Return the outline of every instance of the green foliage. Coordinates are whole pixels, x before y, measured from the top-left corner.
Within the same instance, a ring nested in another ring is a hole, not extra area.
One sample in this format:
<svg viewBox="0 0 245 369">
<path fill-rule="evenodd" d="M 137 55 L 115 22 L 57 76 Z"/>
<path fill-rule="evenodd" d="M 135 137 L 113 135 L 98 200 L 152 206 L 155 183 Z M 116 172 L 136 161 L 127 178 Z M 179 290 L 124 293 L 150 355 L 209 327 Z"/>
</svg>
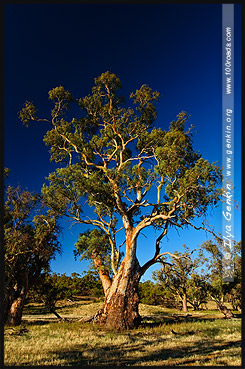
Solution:
<svg viewBox="0 0 245 369">
<path fill-rule="evenodd" d="M 139 292 L 140 302 L 146 304 L 152 305 L 156 305 L 159 304 L 159 300 L 155 290 L 154 288 L 155 286 L 153 282 L 148 280 L 148 281 L 140 283 L 139 286 Z"/>
<path fill-rule="evenodd" d="M 228 292 L 233 308 L 233 309 L 237 310 L 242 308 L 242 263 L 241 250 L 242 244 L 240 240 L 239 242 L 235 243 L 235 244 L 233 248 L 234 258 L 234 282 L 230 282 L 230 289 Z"/>
<path fill-rule="evenodd" d="M 242 264 L 241 249 L 242 245 L 240 240 L 239 242 L 234 243 L 232 253 L 233 251 L 234 273 L 234 280 L 233 282 L 225 283 L 225 291 L 227 300 L 230 301 L 234 310 L 242 309 Z"/>
<path fill-rule="evenodd" d="M 75 249 L 74 253 L 77 258 L 79 254 L 81 260 L 85 259 L 89 260 L 93 260 L 99 258 L 100 258 L 104 266 L 110 271 L 110 245 L 109 240 L 107 235 L 100 230 L 94 229 L 80 234 L 78 241 L 75 245 Z"/>
<path fill-rule="evenodd" d="M 83 295 L 92 296 L 96 297 L 97 298 L 104 297 L 104 293 L 102 285 L 100 280 L 97 275 L 95 275 L 92 271 L 88 272 L 81 278 L 79 283 L 83 284 L 82 285 L 82 291 Z"/>
<path fill-rule="evenodd" d="M 32 120 L 36 120 L 37 118 L 37 110 L 33 103 L 28 101 L 26 101 L 22 109 L 19 113 L 19 117 L 24 124 L 28 127 L 30 121 Z"/>
<path fill-rule="evenodd" d="M 11 269 L 19 264 L 20 269 L 22 264 L 25 266 L 32 261 L 34 262 L 40 260 L 41 265 L 46 265 L 54 255 L 55 251 L 60 251 L 59 242 L 57 241 L 58 229 L 56 225 L 56 220 L 54 216 L 48 212 L 45 214 L 41 207 L 41 197 L 37 194 L 33 194 L 26 190 L 21 190 L 20 187 L 14 188 L 10 185 L 6 192 L 4 233 L 5 241 L 5 257 L 6 267 Z"/>
<path fill-rule="evenodd" d="M 55 274 L 44 273 L 40 275 L 38 282 L 29 293 L 29 296 L 33 296 L 35 301 L 41 300 L 49 309 L 54 309 L 56 302 L 63 299 L 68 299 L 72 297 L 72 293 L 70 288 L 68 288 L 67 278 L 66 278 L 65 274 L 59 275 Z"/>
</svg>

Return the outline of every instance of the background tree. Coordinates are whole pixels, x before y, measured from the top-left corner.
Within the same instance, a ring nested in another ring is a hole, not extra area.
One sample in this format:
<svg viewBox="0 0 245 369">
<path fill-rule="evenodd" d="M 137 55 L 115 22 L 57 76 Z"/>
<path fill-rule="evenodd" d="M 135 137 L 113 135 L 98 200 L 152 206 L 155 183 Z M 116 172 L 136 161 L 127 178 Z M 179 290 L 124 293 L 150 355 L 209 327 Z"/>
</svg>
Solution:
<svg viewBox="0 0 245 369">
<path fill-rule="evenodd" d="M 102 324 L 119 329 L 136 327 L 140 322 L 138 287 L 140 279 L 147 269 L 156 262 L 163 254 L 160 250 L 160 243 L 171 227 L 180 228 L 187 226 L 202 229 L 195 226 L 194 220 L 204 217 L 211 204 L 215 206 L 221 194 L 221 171 L 215 164 L 211 164 L 193 149 L 191 131 L 185 128 L 188 117 L 184 111 L 171 123 L 168 132 L 153 126 L 157 115 L 154 104 L 159 98 L 159 93 L 151 90 L 150 86 L 144 85 L 130 95 L 131 102 L 126 104 L 124 98 L 117 93 L 121 86 L 121 80 L 114 74 L 106 72 L 97 78 L 91 94 L 76 101 L 81 109 L 81 116 L 68 120 L 68 108 L 72 106 L 73 97 L 61 86 L 49 91 L 49 97 L 54 103 L 50 118 L 38 117 L 36 107 L 27 101 L 19 114 L 22 121 L 27 125 L 31 121 L 47 122 L 51 128 L 44 137 L 44 142 L 50 147 L 51 159 L 60 164 L 60 168 L 49 175 L 49 185 L 43 186 L 43 193 L 49 206 L 53 209 L 77 222 L 99 230 L 107 238 L 110 248 L 110 261 L 113 275 L 99 273 L 105 292 L 105 304 L 96 315 L 96 320 Z M 139 264 L 136 254 L 138 236 L 146 227 L 157 227 L 160 234 L 152 246 L 155 250 L 151 259 L 143 265 Z M 98 271 L 106 269 L 101 255 Z M 120 262 L 120 252 L 123 247 L 124 256 Z M 83 213 L 87 205 L 91 211 Z M 97 257 L 97 253 L 90 253 L 91 257 Z"/>
<path fill-rule="evenodd" d="M 164 305 L 166 302 L 166 293 L 167 292 L 162 289 L 160 284 L 154 283 L 152 282 L 154 281 L 147 280 L 147 281 L 139 283 L 139 294 L 140 302 L 144 304 L 155 305 Z"/>
<path fill-rule="evenodd" d="M 206 268 L 208 272 L 210 281 L 210 292 L 212 296 L 223 302 L 225 293 L 225 285 L 223 282 L 223 271 L 222 262 L 223 254 L 220 245 L 216 241 L 208 240 L 202 244 L 202 248 L 203 260 L 205 262 Z M 208 252 L 205 257 L 205 251 Z"/>
<path fill-rule="evenodd" d="M 208 281 L 208 277 L 202 273 L 193 272 L 187 282 L 187 293 L 188 297 L 187 301 L 192 305 L 194 310 L 198 310 L 201 306 L 201 305 L 205 305 L 208 301 L 209 294 L 208 296 L 208 294 L 210 286 Z"/>
<path fill-rule="evenodd" d="M 209 274 L 210 284 L 209 290 L 209 294 L 216 303 L 218 308 L 225 316 L 229 318 L 233 316 L 233 314 L 224 304 L 225 300 L 225 296 L 228 295 L 231 290 L 236 284 L 238 281 L 238 296 L 239 294 L 239 263 L 239 258 L 242 255 L 238 253 L 241 248 L 240 243 L 234 243 L 233 251 L 234 265 L 236 264 L 236 269 L 234 266 L 234 277 L 237 278 L 235 282 L 223 282 L 224 271 L 223 266 L 223 261 L 224 253 L 222 245 L 223 240 L 220 238 L 216 238 L 215 242 L 211 239 L 207 241 L 202 244 L 202 250 L 207 252 L 207 257 L 203 251 L 203 259 Z"/>
<path fill-rule="evenodd" d="M 36 302 L 42 302 L 49 312 L 53 313 L 59 320 L 65 320 L 58 314 L 56 305 L 58 301 L 65 300 L 69 300 L 70 302 L 74 302 L 86 296 L 95 298 L 103 296 L 103 289 L 100 280 L 95 276 L 91 273 L 87 273 L 82 277 L 77 273 L 72 273 L 71 276 L 67 276 L 65 273 L 61 274 L 57 273 L 43 272 L 38 279 L 37 283 L 30 289 L 27 296 L 29 301 Z"/>
<path fill-rule="evenodd" d="M 5 273 L 4 298 L 5 302 L 4 321 L 10 325 L 17 325 L 21 323 L 22 314 L 24 303 L 28 290 L 35 284 L 43 270 L 48 270 L 50 261 L 54 256 L 56 251 L 60 251 L 60 246 L 58 240 L 58 229 L 55 216 L 50 212 L 42 210 L 42 200 L 40 196 L 21 189 L 20 187 L 14 188 L 10 185 L 6 191 L 6 197 L 4 219 L 4 249 Z"/>
<path fill-rule="evenodd" d="M 229 289 L 227 293 L 229 297 L 231 303 L 234 310 L 241 310 L 242 306 L 242 268 L 241 247 L 241 241 L 235 243 L 233 247 L 234 265 L 234 282 L 230 282 L 229 285 Z"/>
<path fill-rule="evenodd" d="M 200 258 L 192 259 L 190 251 L 186 245 L 183 245 L 184 249 L 184 252 L 176 252 L 167 256 L 161 258 L 161 262 L 163 265 L 161 269 L 157 271 L 153 272 L 153 278 L 161 284 L 163 288 L 169 290 L 174 294 L 178 296 L 182 303 L 182 308 L 184 312 L 188 311 L 187 303 L 188 299 L 190 284 L 188 283 L 193 273 L 200 265 Z"/>
<path fill-rule="evenodd" d="M 81 278 L 82 290 L 82 294 L 86 296 L 89 296 L 94 297 L 100 299 L 104 297 L 104 293 L 103 288 L 101 281 L 96 272 L 90 270 Z"/>
<path fill-rule="evenodd" d="M 32 296 L 32 298 L 34 294 L 34 299 L 43 302 L 48 311 L 52 313 L 60 320 L 66 320 L 60 316 L 57 311 L 56 304 L 58 300 L 68 299 L 72 297 L 72 291 L 69 287 L 69 282 L 65 274 L 61 275 L 54 273 L 52 274 L 47 272 L 43 272 L 40 276 L 38 281 L 29 292 Z"/>
</svg>

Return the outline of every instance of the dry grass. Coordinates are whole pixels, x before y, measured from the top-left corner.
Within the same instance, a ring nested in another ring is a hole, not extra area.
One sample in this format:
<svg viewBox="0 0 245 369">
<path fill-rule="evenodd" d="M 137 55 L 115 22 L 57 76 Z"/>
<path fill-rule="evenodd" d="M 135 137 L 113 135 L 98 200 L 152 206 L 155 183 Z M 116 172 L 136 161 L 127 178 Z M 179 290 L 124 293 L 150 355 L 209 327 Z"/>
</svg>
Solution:
<svg viewBox="0 0 245 369">
<path fill-rule="evenodd" d="M 88 316 L 97 310 L 100 304 L 84 301 L 75 306 L 69 306 L 62 303 L 58 311 L 60 315 L 74 321 L 68 322 L 58 322 L 56 318 L 49 314 L 37 314 L 40 306 L 27 307 L 22 326 L 15 330 L 5 327 L 5 366 L 19 365 L 28 366 L 50 365 L 55 366 L 88 365 L 116 366 L 120 365 L 129 366 L 211 366 L 215 365 L 230 366 L 241 366 L 241 320 L 237 318 L 225 320 L 219 312 L 212 310 L 196 312 L 190 312 L 191 317 L 187 317 L 182 313 L 173 309 L 166 309 L 156 306 L 140 305 L 140 312 L 143 318 L 142 325 L 137 329 L 118 333 L 114 331 L 108 331 L 87 323 L 82 323 L 74 320 L 82 317 Z"/>
</svg>

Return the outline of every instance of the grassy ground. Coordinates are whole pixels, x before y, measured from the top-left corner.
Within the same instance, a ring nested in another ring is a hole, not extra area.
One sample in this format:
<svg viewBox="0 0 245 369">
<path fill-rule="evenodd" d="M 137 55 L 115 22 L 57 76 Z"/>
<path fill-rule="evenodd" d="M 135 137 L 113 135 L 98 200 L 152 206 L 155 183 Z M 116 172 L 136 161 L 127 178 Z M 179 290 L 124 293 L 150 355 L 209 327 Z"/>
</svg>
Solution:
<svg viewBox="0 0 245 369">
<path fill-rule="evenodd" d="M 137 329 L 118 333 L 114 331 L 108 331 L 91 324 L 77 321 L 81 317 L 89 316 L 96 311 L 101 304 L 84 300 L 75 305 L 70 305 L 61 302 L 58 311 L 61 316 L 71 320 L 67 322 L 58 322 L 54 315 L 48 314 L 42 306 L 37 304 L 31 304 L 25 308 L 22 325 L 17 328 L 5 327 L 5 366 L 19 365 L 28 366 L 48 365 L 57 366 L 86 365 L 119 366 L 179 366 L 241 366 L 241 318 L 237 318 L 226 320 L 218 311 L 210 309 L 196 312 L 188 311 L 191 316 L 187 316 L 178 310 L 140 304 L 140 313 L 143 318 L 142 325 Z"/>
</svg>

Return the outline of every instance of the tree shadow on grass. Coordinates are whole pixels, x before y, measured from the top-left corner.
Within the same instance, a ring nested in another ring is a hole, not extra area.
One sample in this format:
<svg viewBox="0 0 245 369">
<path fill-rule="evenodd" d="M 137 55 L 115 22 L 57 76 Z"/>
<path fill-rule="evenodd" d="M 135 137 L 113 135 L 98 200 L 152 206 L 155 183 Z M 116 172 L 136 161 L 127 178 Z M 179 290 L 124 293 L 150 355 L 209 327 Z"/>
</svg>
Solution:
<svg viewBox="0 0 245 369">
<path fill-rule="evenodd" d="M 234 317 L 237 318 L 242 318 L 242 314 L 240 313 L 234 313 Z"/>
<path fill-rule="evenodd" d="M 184 322 L 190 322 L 192 323 L 204 321 L 209 322 L 215 321 L 218 319 L 224 319 L 222 318 L 210 318 L 201 316 L 199 317 L 180 315 L 168 315 L 164 314 L 145 316 L 142 317 L 141 327 L 148 328 L 152 328 L 160 326 L 163 324 L 168 325 Z"/>
<path fill-rule="evenodd" d="M 149 351 L 156 345 L 159 345 L 159 338 L 148 341 L 144 340 L 139 343 L 135 342 L 125 343 L 118 345 L 111 344 L 107 346 L 100 346 L 89 349 L 87 345 L 83 345 L 77 346 L 69 350 L 61 352 L 57 351 L 53 351 L 57 359 L 65 360 L 65 365 L 104 366 L 126 366 L 137 365 L 141 362 L 148 363 L 155 362 L 159 362 L 159 365 L 168 365 L 172 366 L 179 365 L 185 365 L 194 364 L 197 360 L 201 361 L 201 364 L 206 364 L 213 358 L 223 360 L 226 366 L 224 350 L 242 346 L 241 345 L 240 341 L 228 342 L 224 343 L 222 340 L 217 340 L 213 343 L 202 340 L 195 342 L 195 347 L 176 347 L 176 349 L 164 348 L 153 351 L 149 355 Z M 138 352 L 138 358 L 135 357 L 135 352 Z M 228 356 L 235 356 L 237 355 L 232 353 Z M 146 352 L 148 347 L 149 348 L 148 352 Z"/>
<path fill-rule="evenodd" d="M 29 306 L 25 306 L 23 311 L 23 315 L 42 315 L 49 314 L 51 313 L 49 309 L 46 306 L 42 305 L 27 305 Z M 55 309 L 57 311 L 61 310 L 63 307 L 64 306 L 56 306 Z M 67 307 L 66 304 L 64 307 Z"/>
<path fill-rule="evenodd" d="M 215 343 L 211 344 L 207 341 L 200 340 L 199 342 L 195 342 L 195 347 L 190 347 L 176 348 L 176 350 L 170 349 L 165 349 L 159 350 L 149 355 L 144 356 L 142 359 L 145 362 L 161 360 L 168 360 L 168 363 L 172 361 L 172 365 L 180 364 L 185 365 L 190 364 L 194 364 L 199 359 L 203 364 L 208 362 L 215 357 L 215 359 L 220 358 L 225 358 L 223 351 L 232 348 L 241 347 L 241 341 L 227 342 L 225 343 L 221 340 L 216 340 Z M 191 358 L 192 355 L 195 358 Z M 214 350 L 216 352 L 214 355 Z"/>
<path fill-rule="evenodd" d="M 48 309 L 44 306 L 39 306 L 31 305 L 27 305 L 29 306 L 25 306 L 23 311 L 23 315 L 27 314 L 28 315 L 42 315 L 50 313 L 48 311 Z"/>
<path fill-rule="evenodd" d="M 41 320 L 40 319 L 38 320 L 34 320 L 22 319 L 22 324 L 25 326 L 37 326 L 35 325 L 39 326 L 46 325 L 52 323 L 57 323 L 59 322 L 57 318 L 51 318 L 47 319 Z"/>
</svg>

